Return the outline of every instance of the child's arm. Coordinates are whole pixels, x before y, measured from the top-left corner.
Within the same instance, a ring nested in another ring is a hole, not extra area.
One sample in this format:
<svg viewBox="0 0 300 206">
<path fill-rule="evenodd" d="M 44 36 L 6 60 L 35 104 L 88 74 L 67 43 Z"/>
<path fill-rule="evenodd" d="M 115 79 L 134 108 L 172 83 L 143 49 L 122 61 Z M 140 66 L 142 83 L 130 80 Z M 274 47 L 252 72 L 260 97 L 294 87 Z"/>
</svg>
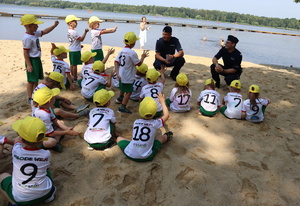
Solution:
<svg viewBox="0 0 300 206">
<path fill-rule="evenodd" d="M 119 79 L 120 81 L 121 79 L 121 77 L 119 73 L 119 63 L 115 61 L 114 63 L 115 69 L 115 73 L 116 71 L 117 76 Z"/>
<path fill-rule="evenodd" d="M 23 50 L 24 57 L 27 67 L 26 68 L 27 72 L 32 72 L 33 70 L 33 69 L 30 59 L 29 50 Z"/>
<path fill-rule="evenodd" d="M 51 55 L 53 55 L 54 48 L 55 49 L 58 47 L 53 43 L 51 43 L 52 46 L 51 49 L 50 53 L 51 51 Z"/>
<path fill-rule="evenodd" d="M 68 81 L 69 81 L 70 85 L 70 89 L 73 90 L 74 90 L 75 87 L 74 86 L 71 75 L 69 74 L 71 73 L 66 73 Z"/>
<path fill-rule="evenodd" d="M 246 113 L 247 112 L 243 111 L 242 110 L 241 119 L 245 119 L 246 115 Z"/>
<path fill-rule="evenodd" d="M 102 34 L 110 33 L 114 33 L 117 29 L 118 27 L 117 24 L 114 28 L 110 28 L 102 30 Z"/>
<path fill-rule="evenodd" d="M 83 34 L 78 40 L 82 42 L 82 40 L 83 42 L 85 38 L 87 33 L 89 30 L 90 29 L 85 29 L 84 33 Z"/>
<path fill-rule="evenodd" d="M 59 21 L 55 21 L 54 25 L 51 26 L 43 30 L 42 31 L 43 35 L 50 33 L 54 28 L 56 28 L 59 23 Z"/>
<path fill-rule="evenodd" d="M 165 84 L 165 78 L 164 73 L 166 70 L 166 68 L 164 68 L 158 71 L 161 73 L 161 83 L 164 84 Z"/>
<path fill-rule="evenodd" d="M 225 101 L 223 97 L 222 102 L 222 104 L 225 105 Z"/>
<path fill-rule="evenodd" d="M 141 56 L 140 63 L 141 64 L 142 64 L 145 58 L 149 56 L 149 50 L 143 50 L 143 52 Z"/>
<path fill-rule="evenodd" d="M 114 71 L 112 71 L 109 76 L 108 79 L 107 83 L 106 84 L 107 87 L 110 87 L 111 85 L 112 78 Z"/>
<path fill-rule="evenodd" d="M 110 55 L 114 53 L 115 51 L 115 49 L 113 48 L 109 48 L 111 49 L 108 49 L 107 53 L 103 60 L 102 61 L 102 62 L 104 65 L 107 61 Z"/>
<path fill-rule="evenodd" d="M 163 116 L 160 118 L 162 119 L 164 123 L 168 120 L 169 116 L 169 112 L 165 102 L 165 98 L 163 94 L 161 93 L 159 93 L 158 96 L 158 101 L 161 103 L 163 111 Z"/>
</svg>

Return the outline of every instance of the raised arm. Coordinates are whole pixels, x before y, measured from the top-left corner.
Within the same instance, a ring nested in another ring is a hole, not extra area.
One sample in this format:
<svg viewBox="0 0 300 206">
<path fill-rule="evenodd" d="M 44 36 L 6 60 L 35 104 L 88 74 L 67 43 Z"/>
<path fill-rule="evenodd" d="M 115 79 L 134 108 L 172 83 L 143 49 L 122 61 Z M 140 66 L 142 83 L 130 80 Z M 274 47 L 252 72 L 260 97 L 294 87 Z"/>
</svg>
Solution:
<svg viewBox="0 0 300 206">
<path fill-rule="evenodd" d="M 51 26 L 43 30 L 42 31 L 43 35 L 50 33 L 54 28 L 56 28 L 59 23 L 58 21 L 55 21 L 54 25 Z"/>
</svg>

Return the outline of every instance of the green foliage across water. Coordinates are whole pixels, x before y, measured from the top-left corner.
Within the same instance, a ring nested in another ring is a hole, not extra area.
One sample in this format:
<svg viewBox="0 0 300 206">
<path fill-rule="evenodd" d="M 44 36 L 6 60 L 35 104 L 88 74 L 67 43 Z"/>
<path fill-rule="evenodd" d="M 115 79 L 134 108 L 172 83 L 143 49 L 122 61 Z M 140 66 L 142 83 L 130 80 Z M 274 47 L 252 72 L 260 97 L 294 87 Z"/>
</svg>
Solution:
<svg viewBox="0 0 300 206">
<path fill-rule="evenodd" d="M 64 1 L 40 0 L 0 0 L 0 3 L 22 5 L 40 7 L 47 7 L 58 8 L 67 9 L 65 8 L 84 10 L 95 10 L 109 12 L 114 12 L 127 13 L 147 15 L 159 15 L 173 17 L 185 18 L 202 20 L 217 21 L 223 22 L 244 24 L 258 26 L 272 27 L 276 28 L 293 29 L 300 30 L 300 24 L 298 20 L 294 18 L 287 18 L 283 19 L 279 18 L 261 17 L 248 14 L 241 14 L 233 12 L 228 12 L 213 10 L 195 9 L 180 7 L 181 8 L 175 7 L 149 6 L 147 5 L 137 6 L 121 4 L 97 3 L 84 3 Z"/>
</svg>

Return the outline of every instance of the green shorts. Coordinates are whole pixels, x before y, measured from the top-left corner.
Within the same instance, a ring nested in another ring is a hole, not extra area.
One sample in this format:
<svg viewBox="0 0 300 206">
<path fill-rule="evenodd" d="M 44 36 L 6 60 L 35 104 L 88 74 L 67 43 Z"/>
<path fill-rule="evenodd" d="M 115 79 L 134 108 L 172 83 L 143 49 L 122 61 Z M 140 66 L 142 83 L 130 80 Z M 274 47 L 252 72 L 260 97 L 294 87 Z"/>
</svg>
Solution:
<svg viewBox="0 0 300 206">
<path fill-rule="evenodd" d="M 42 63 L 40 57 L 30 57 L 30 61 L 32 65 L 33 69 L 33 71 L 31 72 L 26 71 L 27 77 L 27 81 L 30 82 L 37 82 L 40 80 L 38 79 L 43 79 L 44 77 L 43 72 L 43 68 Z M 25 65 L 27 69 L 27 65 L 25 61 Z"/>
<path fill-rule="evenodd" d="M 111 139 L 109 140 L 105 143 L 96 143 L 92 144 L 88 143 L 88 145 L 96 150 L 103 150 L 110 147 L 111 146 L 116 142 Z"/>
<path fill-rule="evenodd" d="M 230 119 L 230 118 L 226 116 L 225 111 L 227 108 L 227 106 L 223 106 L 220 110 L 220 111 L 225 117 Z"/>
<path fill-rule="evenodd" d="M 201 105 L 200 110 L 201 114 L 205 116 L 213 116 L 218 112 L 218 108 L 217 110 L 212 112 L 208 111 L 206 111 Z"/>
<path fill-rule="evenodd" d="M 92 50 L 91 48 L 91 52 L 93 53 L 96 52 L 97 53 L 95 57 L 94 58 L 95 61 L 100 60 L 101 62 L 104 58 L 103 50 L 102 49 Z"/>
<path fill-rule="evenodd" d="M 24 202 L 17 202 L 14 198 L 12 192 L 12 176 L 9 176 L 2 180 L 2 181 L 0 185 L 1 189 L 8 195 L 8 197 L 19 205 L 33 205 L 37 204 L 42 203 L 47 199 L 51 197 L 51 196 L 54 191 L 54 187 L 53 185 L 51 190 L 48 194 L 47 194 L 41 197 L 30 201 Z M 47 170 L 47 175 L 51 180 L 52 184 L 53 184 L 53 180 L 51 175 L 50 170 Z"/>
<path fill-rule="evenodd" d="M 154 142 L 152 149 L 152 154 L 148 157 L 145 159 L 138 159 L 132 158 L 128 156 L 124 153 L 125 148 L 127 147 L 130 142 L 129 140 L 122 140 L 118 142 L 118 145 L 123 152 L 127 158 L 137 162 L 145 162 L 153 160 L 153 159 L 161 147 L 161 143 L 162 144 L 159 140 L 155 139 Z"/>
<path fill-rule="evenodd" d="M 81 52 L 79 51 L 73 51 L 69 52 L 69 57 L 70 65 L 74 66 L 77 65 L 82 65 L 81 58 Z"/>
<path fill-rule="evenodd" d="M 165 101 L 166 105 L 169 107 L 170 107 L 171 101 L 168 97 Z"/>
<path fill-rule="evenodd" d="M 133 84 L 128 84 L 122 83 L 119 79 L 119 90 L 120 88 L 121 92 L 126 93 L 133 92 Z"/>
</svg>

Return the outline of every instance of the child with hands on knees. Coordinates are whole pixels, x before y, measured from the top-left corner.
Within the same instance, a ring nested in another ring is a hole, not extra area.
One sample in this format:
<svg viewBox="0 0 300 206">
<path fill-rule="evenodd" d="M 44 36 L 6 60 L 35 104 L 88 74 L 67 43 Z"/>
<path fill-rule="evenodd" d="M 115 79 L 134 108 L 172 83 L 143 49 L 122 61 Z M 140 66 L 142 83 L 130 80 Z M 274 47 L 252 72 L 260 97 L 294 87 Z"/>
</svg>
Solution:
<svg viewBox="0 0 300 206">
<path fill-rule="evenodd" d="M 46 131 L 46 127 L 43 121 L 38 118 L 28 116 L 24 119 L 18 120 L 12 124 L 12 128 L 17 132 L 19 136 L 15 142 L 13 147 L 12 154 L 13 171 L 12 175 L 8 173 L 4 173 L 0 174 L 0 179 L 1 187 L 0 191 L 5 198 L 9 201 L 9 205 L 34 205 L 42 203 L 48 203 L 54 200 L 54 196 L 56 191 L 49 168 L 50 166 L 50 152 L 39 147 L 43 141 L 48 141 L 45 137 Z"/>
<path fill-rule="evenodd" d="M 200 106 L 199 111 L 200 111 L 199 114 L 201 114 L 205 116 L 209 116 L 211 117 L 217 114 L 218 110 L 219 107 L 221 106 L 220 101 L 220 96 L 218 92 L 216 91 L 215 90 L 215 84 L 216 82 L 212 79 L 207 79 L 205 82 L 204 90 L 202 91 L 201 92 L 197 100 L 197 104 Z"/>
<path fill-rule="evenodd" d="M 260 87 L 257 85 L 252 85 L 249 87 L 248 98 L 250 99 L 246 99 L 243 104 L 242 111 L 242 119 L 246 119 L 248 121 L 256 123 L 259 123 L 264 121 L 264 115 L 266 107 L 270 104 L 270 100 L 266 98 L 261 98 L 259 97 L 260 93 Z"/>
<path fill-rule="evenodd" d="M 53 141 L 49 144 L 42 144 L 43 148 L 47 148 L 52 149 L 58 152 L 62 152 L 62 146 L 58 144 L 59 141 L 62 136 L 67 135 L 75 136 L 79 134 L 79 133 L 73 130 L 73 127 L 67 127 L 64 123 L 63 121 L 57 120 L 55 114 L 54 116 L 53 110 L 51 107 L 56 99 L 54 97 L 60 93 L 60 91 L 58 88 L 50 89 L 46 87 L 40 89 L 35 92 L 33 102 L 34 100 L 34 105 L 38 108 L 34 111 L 33 116 L 39 118 L 45 123 L 46 127 L 46 136 L 48 137 L 52 137 L 51 139 L 56 141 Z"/>
<path fill-rule="evenodd" d="M 134 121 L 133 128 L 133 132 L 131 141 L 123 137 L 118 137 L 117 140 L 118 145 L 125 155 L 128 158 L 134 161 L 141 162 L 151 161 L 155 156 L 163 143 L 170 141 L 173 137 L 173 133 L 170 131 L 162 135 L 156 136 L 156 132 L 159 128 L 163 127 L 165 123 L 169 118 L 169 114 L 168 109 L 165 103 L 165 98 L 160 92 L 158 95 L 159 102 L 161 103 L 163 110 L 163 116 L 158 119 L 153 119 L 156 113 L 157 109 L 157 104 L 153 98 L 149 97 L 145 97 L 140 104 L 139 109 L 139 113 L 143 119 L 138 119 Z"/>
</svg>

